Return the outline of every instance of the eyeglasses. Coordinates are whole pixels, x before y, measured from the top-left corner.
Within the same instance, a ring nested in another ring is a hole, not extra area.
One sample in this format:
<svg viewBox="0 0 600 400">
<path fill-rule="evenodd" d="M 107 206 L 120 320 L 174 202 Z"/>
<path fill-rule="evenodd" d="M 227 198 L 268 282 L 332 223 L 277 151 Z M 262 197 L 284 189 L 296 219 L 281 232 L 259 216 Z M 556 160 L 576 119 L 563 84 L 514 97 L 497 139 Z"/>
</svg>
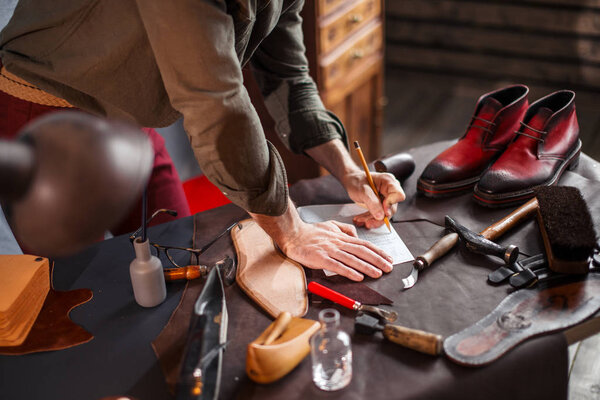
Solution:
<svg viewBox="0 0 600 400">
<path fill-rule="evenodd" d="M 166 246 L 150 242 L 150 249 L 152 254 L 160 259 L 164 267 L 164 261 L 168 260 L 173 267 L 180 268 L 190 265 L 199 265 L 199 257 L 219 239 L 227 233 L 239 223 L 237 221 L 228 227 L 215 238 L 200 249 L 174 246 Z M 165 213 L 176 218 L 177 214 L 176 210 L 162 209 L 157 209 L 145 223 L 149 224 L 151 220 L 160 214 Z M 129 238 L 132 245 L 142 230 L 142 226 L 131 234 Z M 202 266 L 201 271 L 202 275 L 206 275 L 208 271 L 206 266 Z"/>
</svg>

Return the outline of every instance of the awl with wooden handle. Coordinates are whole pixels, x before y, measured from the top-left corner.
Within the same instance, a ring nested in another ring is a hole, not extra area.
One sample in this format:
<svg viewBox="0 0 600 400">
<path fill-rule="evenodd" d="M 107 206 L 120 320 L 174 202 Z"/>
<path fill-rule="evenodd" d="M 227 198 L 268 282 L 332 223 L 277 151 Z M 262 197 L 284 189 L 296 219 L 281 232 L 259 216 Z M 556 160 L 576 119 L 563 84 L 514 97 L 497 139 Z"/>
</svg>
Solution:
<svg viewBox="0 0 600 400">
<path fill-rule="evenodd" d="M 402 279 L 404 289 L 408 289 L 415 285 L 417 281 L 419 272 L 431 265 L 436 260 L 445 255 L 448 251 L 454 247 L 458 240 L 458 234 L 453 232 L 444 236 L 440 239 L 426 252 L 415 259 L 412 270 L 409 276 Z M 480 235 L 489 240 L 495 240 L 511 228 L 530 216 L 538 209 L 538 202 L 535 197 L 526 203 L 495 223 L 480 232 Z"/>
<path fill-rule="evenodd" d="M 355 331 L 358 333 L 371 335 L 377 332 L 381 331 L 384 337 L 390 341 L 403 346 L 426 354 L 434 355 L 438 355 L 442 352 L 443 340 L 442 336 L 435 334 L 415 329 L 407 328 L 399 325 L 387 324 L 381 324 L 377 318 L 360 312 L 355 319 Z"/>
<path fill-rule="evenodd" d="M 365 305 L 340 293 L 322 285 L 316 282 L 310 282 L 307 287 L 308 291 L 312 293 L 332 301 L 347 308 L 359 311 L 362 311 L 374 314 L 390 322 L 396 321 L 398 314 L 394 311 L 386 310 L 382 308 L 369 305 Z"/>
</svg>

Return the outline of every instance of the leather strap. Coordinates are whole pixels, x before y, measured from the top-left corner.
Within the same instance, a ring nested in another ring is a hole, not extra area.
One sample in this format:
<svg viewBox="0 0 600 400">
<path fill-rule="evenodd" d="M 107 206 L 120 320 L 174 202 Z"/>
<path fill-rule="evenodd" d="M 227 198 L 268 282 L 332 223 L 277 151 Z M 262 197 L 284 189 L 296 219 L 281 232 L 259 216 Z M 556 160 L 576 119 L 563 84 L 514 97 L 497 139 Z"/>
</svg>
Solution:
<svg viewBox="0 0 600 400">
<path fill-rule="evenodd" d="M 40 89 L 34 85 L 20 78 L 6 70 L 4 66 L 0 70 L 0 91 L 20 99 L 42 105 L 67 108 L 75 108 L 70 103 L 63 99 L 55 96 Z"/>
</svg>

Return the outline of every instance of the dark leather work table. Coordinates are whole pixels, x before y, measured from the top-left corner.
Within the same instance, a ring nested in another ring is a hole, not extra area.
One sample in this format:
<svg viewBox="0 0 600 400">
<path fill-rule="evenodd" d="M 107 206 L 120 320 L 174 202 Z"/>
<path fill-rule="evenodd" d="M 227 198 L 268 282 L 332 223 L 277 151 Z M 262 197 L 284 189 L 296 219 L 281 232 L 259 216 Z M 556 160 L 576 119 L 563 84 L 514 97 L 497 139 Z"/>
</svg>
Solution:
<svg viewBox="0 0 600 400">
<path fill-rule="evenodd" d="M 272 320 L 248 299 L 236 284 L 225 289 L 229 315 L 228 344 L 224 359 L 220 399 L 500 399 L 566 399 L 568 375 L 567 341 L 561 332 L 528 340 L 485 368 L 462 367 L 444 358 L 424 355 L 387 342 L 379 335 L 368 337 L 353 334 L 353 312 L 336 306 L 342 316 L 341 327 L 351 334 L 353 342 L 353 380 L 347 388 L 333 393 L 322 392 L 312 385 L 310 359 L 306 359 L 286 377 L 270 385 L 256 385 L 245 376 L 246 347 Z M 129 264 L 135 255 L 127 237 L 117 237 L 94 245 L 77 255 L 55 261 L 53 282 L 56 290 L 91 288 L 95 298 L 71 311 L 71 318 L 94 335 L 93 341 L 65 350 L 20 356 L 0 356 L 0 399 L 99 399 L 103 397 L 125 395 L 144 400 L 172 398 L 151 344 L 163 328 L 180 300 L 185 283 L 168 284 L 168 294 L 165 303 L 151 309 L 140 308 L 134 301 L 129 276 Z M 417 284 L 408 291 L 401 291 L 401 280 L 411 269 L 411 263 L 397 265 L 391 273 L 377 280 L 366 280 L 367 285 L 393 300 L 393 309 L 399 313 L 398 324 L 448 336 L 470 326 L 492 311 L 508 292 L 508 285 L 493 286 L 487 283 L 487 274 L 500 265 L 489 258 L 470 254 L 459 246 L 419 276 Z M 468 195 L 442 200 L 427 199 L 415 196 L 415 182 L 426 162 L 449 145 L 448 141 L 410 150 L 417 162 L 416 172 L 403 184 L 407 197 L 392 220 L 394 227 L 415 256 L 429 248 L 443 233 L 443 219 L 446 213 L 474 231 L 480 231 L 513 209 L 488 210 L 476 205 Z M 583 156 L 575 172 L 566 171 L 560 184 L 580 187 L 593 215 L 596 231 L 600 232 L 600 166 L 587 156 Z M 330 176 L 299 182 L 291 188 L 292 198 L 300 205 L 349 202 L 341 187 Z M 197 246 L 201 246 L 232 222 L 247 216 L 233 204 L 199 214 L 196 218 L 198 237 Z M 191 216 L 149 229 L 149 240 L 165 245 L 191 246 L 195 220 Z M 525 255 L 541 253 L 542 244 L 536 223 L 532 220 L 507 233 L 499 242 L 516 244 Z M 235 252 L 230 239 L 226 236 L 205 254 L 201 261 L 208 264 Z M 316 319 L 319 311 L 329 304 L 311 303 L 306 317 Z"/>
</svg>

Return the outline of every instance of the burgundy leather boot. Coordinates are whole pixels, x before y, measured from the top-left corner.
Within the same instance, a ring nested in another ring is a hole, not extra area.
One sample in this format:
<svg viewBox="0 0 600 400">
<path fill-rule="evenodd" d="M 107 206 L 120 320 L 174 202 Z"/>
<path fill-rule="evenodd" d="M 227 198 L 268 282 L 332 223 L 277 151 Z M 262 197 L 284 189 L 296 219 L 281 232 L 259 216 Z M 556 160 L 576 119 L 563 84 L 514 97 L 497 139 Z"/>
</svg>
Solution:
<svg viewBox="0 0 600 400">
<path fill-rule="evenodd" d="M 472 190 L 482 174 L 500 155 L 512 140 L 528 106 L 527 96 L 529 89 L 523 85 L 514 85 L 488 93 L 480 97 L 477 103 L 474 114 L 464 135 L 453 145 L 440 154 L 428 164 L 422 173 L 417 183 L 417 191 L 429 197 L 441 197 L 455 195 Z"/>
<path fill-rule="evenodd" d="M 576 167 L 579 159 L 581 144 L 579 137 L 579 128 L 575 108 L 575 93 L 567 89 L 553 93 L 534 102 L 527 111 L 515 139 L 501 156 L 484 174 L 475 188 L 474 197 L 478 203 L 490 207 L 495 207 L 519 204 L 533 196 L 533 187 L 540 185 L 550 186 L 556 184 L 564 171 Z"/>
</svg>

